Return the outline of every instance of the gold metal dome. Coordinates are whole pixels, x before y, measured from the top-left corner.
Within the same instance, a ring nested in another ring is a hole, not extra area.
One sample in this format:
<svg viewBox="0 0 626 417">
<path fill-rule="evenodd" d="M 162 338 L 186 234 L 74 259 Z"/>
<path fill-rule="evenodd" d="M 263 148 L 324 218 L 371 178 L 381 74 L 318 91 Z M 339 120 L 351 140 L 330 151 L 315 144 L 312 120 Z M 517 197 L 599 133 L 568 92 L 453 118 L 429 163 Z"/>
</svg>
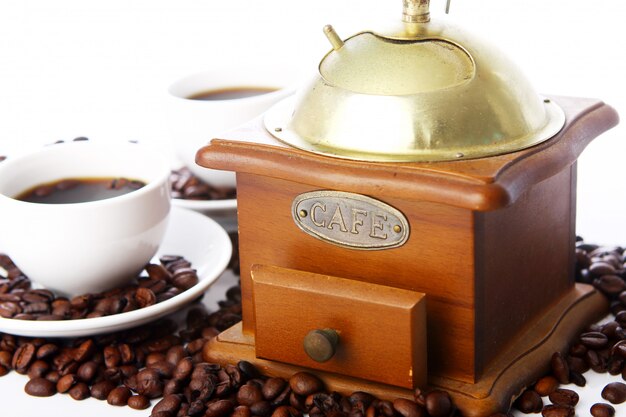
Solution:
<svg viewBox="0 0 626 417">
<path fill-rule="evenodd" d="M 428 0 L 404 0 L 403 20 L 398 27 L 383 31 L 363 31 L 343 41 L 329 25 L 324 29 L 333 49 L 322 59 L 315 78 L 294 96 L 280 102 L 265 114 L 265 125 L 268 131 L 280 140 L 295 147 L 313 152 L 352 159 L 376 161 L 440 161 L 483 157 L 511 152 L 532 146 L 553 137 L 564 125 L 564 114 L 556 104 L 538 95 L 520 71 L 499 51 L 456 27 L 429 21 Z"/>
</svg>

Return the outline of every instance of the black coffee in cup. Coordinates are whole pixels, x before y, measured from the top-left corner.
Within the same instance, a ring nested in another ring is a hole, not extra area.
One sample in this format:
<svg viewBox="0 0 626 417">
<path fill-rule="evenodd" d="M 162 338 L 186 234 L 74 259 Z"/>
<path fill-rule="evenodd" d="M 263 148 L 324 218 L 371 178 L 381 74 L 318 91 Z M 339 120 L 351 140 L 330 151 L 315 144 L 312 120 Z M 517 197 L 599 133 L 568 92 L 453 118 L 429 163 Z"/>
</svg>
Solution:
<svg viewBox="0 0 626 417">
<path fill-rule="evenodd" d="M 143 181 L 108 177 L 110 178 L 68 178 L 49 183 L 40 184 L 30 188 L 14 197 L 18 200 L 35 203 L 56 204 L 81 203 L 106 199 L 116 197 L 133 191 L 146 185 Z"/>
<path fill-rule="evenodd" d="M 256 96 L 273 92 L 278 90 L 276 88 L 268 87 L 231 87 L 233 88 L 228 88 L 204 91 L 196 93 L 186 98 L 193 100 L 211 101 L 224 100 L 229 100 L 245 98 Z"/>
</svg>

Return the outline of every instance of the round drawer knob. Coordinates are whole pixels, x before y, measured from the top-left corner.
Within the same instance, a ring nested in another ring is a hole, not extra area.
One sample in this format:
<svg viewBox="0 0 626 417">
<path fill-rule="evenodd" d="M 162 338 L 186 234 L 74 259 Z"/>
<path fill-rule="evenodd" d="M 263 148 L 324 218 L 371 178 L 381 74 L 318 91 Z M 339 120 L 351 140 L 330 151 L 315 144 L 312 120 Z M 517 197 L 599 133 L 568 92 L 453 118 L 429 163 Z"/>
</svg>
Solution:
<svg viewBox="0 0 626 417">
<path fill-rule="evenodd" d="M 336 330 L 330 329 L 318 329 L 310 331 L 305 337 L 303 344 L 305 351 L 310 358 L 317 362 L 325 362 L 332 358 L 336 351 L 337 346 L 339 342 L 339 336 Z"/>
</svg>

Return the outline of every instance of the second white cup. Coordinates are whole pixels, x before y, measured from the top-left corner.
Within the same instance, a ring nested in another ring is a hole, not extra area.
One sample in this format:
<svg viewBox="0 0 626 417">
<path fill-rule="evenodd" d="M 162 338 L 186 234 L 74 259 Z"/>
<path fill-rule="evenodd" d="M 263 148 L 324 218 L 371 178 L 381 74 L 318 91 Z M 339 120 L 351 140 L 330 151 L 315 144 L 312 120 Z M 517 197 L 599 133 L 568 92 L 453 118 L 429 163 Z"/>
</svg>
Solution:
<svg viewBox="0 0 626 417">
<path fill-rule="evenodd" d="M 276 68 L 266 68 L 255 66 L 240 65 L 230 68 L 217 68 L 187 76 L 175 82 L 169 87 L 170 104 L 168 113 L 171 137 L 181 162 L 203 181 L 216 186 L 235 186 L 235 173 L 210 169 L 199 166 L 195 163 L 196 152 L 220 134 L 247 122 L 260 115 L 272 105 L 295 91 L 296 73 L 282 67 Z M 246 94 L 246 90 L 259 90 L 263 93 L 236 98 L 239 92 Z M 199 95 L 209 96 L 209 99 L 192 98 Z"/>
</svg>

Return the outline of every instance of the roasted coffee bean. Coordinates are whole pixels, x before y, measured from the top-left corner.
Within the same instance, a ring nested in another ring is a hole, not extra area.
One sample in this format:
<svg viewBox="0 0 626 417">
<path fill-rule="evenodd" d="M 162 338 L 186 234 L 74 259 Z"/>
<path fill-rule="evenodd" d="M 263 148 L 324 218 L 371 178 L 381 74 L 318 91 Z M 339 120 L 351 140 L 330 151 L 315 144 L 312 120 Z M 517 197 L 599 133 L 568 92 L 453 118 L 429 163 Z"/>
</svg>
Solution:
<svg viewBox="0 0 626 417">
<path fill-rule="evenodd" d="M 289 380 L 289 385 L 293 392 L 299 395 L 306 396 L 316 392 L 322 391 L 324 387 L 323 382 L 319 378 L 312 374 L 305 372 L 298 372 L 292 376 Z"/>
<path fill-rule="evenodd" d="M 550 376 L 545 376 L 541 378 L 536 382 L 534 386 L 534 390 L 542 397 L 547 396 L 559 387 L 559 383 L 554 376 L 548 375 Z"/>
<path fill-rule="evenodd" d="M 603 389 L 601 395 L 604 399 L 614 404 L 620 404 L 626 401 L 626 384 L 619 382 L 614 382 L 606 385 Z"/>
<path fill-rule="evenodd" d="M 123 406 L 127 405 L 128 399 L 131 397 L 132 393 L 127 387 L 123 386 L 119 386 L 112 389 L 107 397 L 107 403 L 111 405 L 118 406 Z"/>
<path fill-rule="evenodd" d="M 581 374 L 577 372 L 571 371 L 570 374 L 570 382 L 580 387 L 584 387 L 586 384 L 586 378 Z"/>
<path fill-rule="evenodd" d="M 266 380 L 262 389 L 263 397 L 268 400 L 272 400 L 276 398 L 287 386 L 287 381 L 282 378 L 273 377 Z"/>
<path fill-rule="evenodd" d="M 55 384 L 47 379 L 39 377 L 31 379 L 26 384 L 24 389 L 26 393 L 33 396 L 42 397 L 46 397 L 54 395 L 56 392 L 56 388 Z"/>
<path fill-rule="evenodd" d="M 608 342 L 608 336 L 601 332 L 588 332 L 581 334 L 579 339 L 581 344 L 590 349 L 598 350 L 603 348 L 607 346 Z"/>
<path fill-rule="evenodd" d="M 150 404 L 150 400 L 146 397 L 142 395 L 133 395 L 128 399 L 127 404 L 129 407 L 137 410 L 141 410 L 149 408 Z"/>
<path fill-rule="evenodd" d="M 206 406 L 205 417 L 225 417 L 229 415 L 234 409 L 234 403 L 229 400 L 217 400 L 217 401 L 209 403 Z"/>
<path fill-rule="evenodd" d="M 78 401 L 86 399 L 90 397 L 90 390 L 88 384 L 81 382 L 76 383 L 68 392 L 71 398 Z"/>
<path fill-rule="evenodd" d="M 52 343 L 46 343 L 38 348 L 37 351 L 36 355 L 37 359 L 47 359 L 53 356 L 58 353 L 59 349 L 60 348 L 56 345 Z"/>
<path fill-rule="evenodd" d="M 182 268 L 176 271 L 173 275 L 172 280 L 173 285 L 177 288 L 184 291 L 196 285 L 199 281 L 197 274 L 195 269 L 187 268 Z"/>
<path fill-rule="evenodd" d="M 77 371 L 77 376 L 81 381 L 86 382 L 91 382 L 95 378 L 97 374 L 99 369 L 99 364 L 94 361 L 87 361 L 80 365 Z"/>
<path fill-rule="evenodd" d="M 157 371 L 152 369 L 143 369 L 137 373 L 136 377 L 137 385 L 137 392 L 151 399 L 153 399 L 161 396 L 163 391 L 163 383 L 160 379 Z"/>
<path fill-rule="evenodd" d="M 104 363 L 107 368 L 112 368 L 116 367 L 121 364 L 121 355 L 117 346 L 106 346 L 103 351 L 104 355 Z"/>
<path fill-rule="evenodd" d="M 446 417 L 450 415 L 454 409 L 453 403 L 448 393 L 444 391 L 438 390 L 433 390 L 435 391 L 428 392 L 425 397 L 425 404 L 426 410 L 431 417 Z"/>
<path fill-rule="evenodd" d="M 558 381 L 562 384 L 569 384 L 569 367 L 566 361 L 559 352 L 555 352 L 552 356 L 550 364 L 551 364 L 552 373 Z"/>
<path fill-rule="evenodd" d="M 81 363 L 85 361 L 93 355 L 96 349 L 95 343 L 92 339 L 88 339 L 84 341 L 78 346 L 74 349 L 73 354 L 73 359 L 77 362 Z"/>
<path fill-rule="evenodd" d="M 177 379 L 169 379 L 164 385 L 163 392 L 163 396 L 166 396 L 172 394 L 177 394 L 182 393 L 185 387 L 185 385 L 184 381 Z"/>
<path fill-rule="evenodd" d="M 0 350 L 0 366 L 2 366 L 8 369 L 12 369 L 12 362 L 13 354 L 12 354 L 8 351 L 4 350 Z"/>
<path fill-rule="evenodd" d="M 179 361 L 174 369 L 172 376 L 176 379 L 183 380 L 189 377 L 194 369 L 193 363 L 191 357 L 185 357 Z"/>
<path fill-rule="evenodd" d="M 92 397 L 101 400 L 106 400 L 111 391 L 116 387 L 114 383 L 108 380 L 104 380 L 95 383 L 91 386 L 90 393 Z"/>
<path fill-rule="evenodd" d="M 261 389 L 257 385 L 253 384 L 247 384 L 240 387 L 236 395 L 236 399 L 239 404 L 249 406 L 261 401 L 264 399 Z"/>
<path fill-rule="evenodd" d="M 12 361 L 12 368 L 16 370 L 19 374 L 26 374 L 29 366 L 35 358 L 36 347 L 31 343 L 25 343 L 17 348 L 13 356 Z"/>
<path fill-rule="evenodd" d="M 78 381 L 78 377 L 74 374 L 68 374 L 61 377 L 56 384 L 56 386 L 57 392 L 61 393 L 65 393 L 69 391 Z"/>
<path fill-rule="evenodd" d="M 27 374 L 30 379 L 38 377 L 42 377 L 50 370 L 50 365 L 46 362 L 42 360 L 35 360 L 30 366 L 28 370 Z"/>
<path fill-rule="evenodd" d="M 556 405 L 566 405 L 574 407 L 579 401 L 579 397 L 577 393 L 569 389 L 559 388 L 549 394 L 549 398 L 552 403 Z"/>
<path fill-rule="evenodd" d="M 517 409 L 524 413 L 537 413 L 541 411 L 543 407 L 543 403 L 542 399 L 536 391 L 530 390 L 526 390 L 515 402 L 514 404 Z"/>
<path fill-rule="evenodd" d="M 172 377 L 173 371 L 175 367 L 170 363 L 164 360 L 163 360 L 150 364 L 150 368 L 155 370 L 158 372 L 159 376 L 162 380 L 169 379 Z"/>
<path fill-rule="evenodd" d="M 423 408 L 412 401 L 404 399 L 397 399 L 393 401 L 393 409 L 399 414 L 403 417 L 426 417 L 426 412 Z"/>
<path fill-rule="evenodd" d="M 590 412 L 593 417 L 615 417 L 615 408 L 609 404 L 603 403 L 596 403 L 590 407 Z"/>
<path fill-rule="evenodd" d="M 182 401 L 182 397 L 177 394 L 172 394 L 163 397 L 154 407 L 152 411 L 152 414 L 160 412 L 165 413 L 164 415 L 176 416 Z"/>
<path fill-rule="evenodd" d="M 58 371 L 54 370 L 52 370 L 48 372 L 45 377 L 47 379 L 55 384 L 60 380 L 61 376 Z"/>
<path fill-rule="evenodd" d="M 177 366 L 180 361 L 184 358 L 188 356 L 187 351 L 183 345 L 176 345 L 169 348 L 165 356 L 165 360 L 173 366 Z"/>
<path fill-rule="evenodd" d="M 546 405 L 541 411 L 543 417 L 575 417 L 575 411 L 574 407 L 567 405 Z"/>
<path fill-rule="evenodd" d="M 590 368 L 586 361 L 585 362 L 584 358 L 568 356 L 566 360 L 568 364 L 570 370 L 570 374 L 571 376 L 571 372 L 583 373 L 587 372 Z"/>
<path fill-rule="evenodd" d="M 264 417 L 270 417 L 274 409 L 274 408 L 270 402 L 263 400 L 265 401 L 260 401 L 255 403 L 249 407 L 250 413 L 255 416 Z"/>
<path fill-rule="evenodd" d="M 615 343 L 611 349 L 611 356 L 615 356 L 619 357 L 623 359 L 626 359 L 626 340 L 620 340 L 619 342 Z"/>
<path fill-rule="evenodd" d="M 293 407 L 284 405 L 276 408 L 272 414 L 271 417 L 302 417 L 303 414 L 300 411 Z"/>
<path fill-rule="evenodd" d="M 236 407 L 233 411 L 231 415 L 231 417 L 252 417 L 252 414 L 249 407 L 241 405 Z"/>
<path fill-rule="evenodd" d="M 602 292 L 608 296 L 611 297 L 619 295 L 622 291 L 626 290 L 626 283 L 620 276 L 614 275 L 603 275 L 593 281 L 593 285 Z"/>
</svg>

